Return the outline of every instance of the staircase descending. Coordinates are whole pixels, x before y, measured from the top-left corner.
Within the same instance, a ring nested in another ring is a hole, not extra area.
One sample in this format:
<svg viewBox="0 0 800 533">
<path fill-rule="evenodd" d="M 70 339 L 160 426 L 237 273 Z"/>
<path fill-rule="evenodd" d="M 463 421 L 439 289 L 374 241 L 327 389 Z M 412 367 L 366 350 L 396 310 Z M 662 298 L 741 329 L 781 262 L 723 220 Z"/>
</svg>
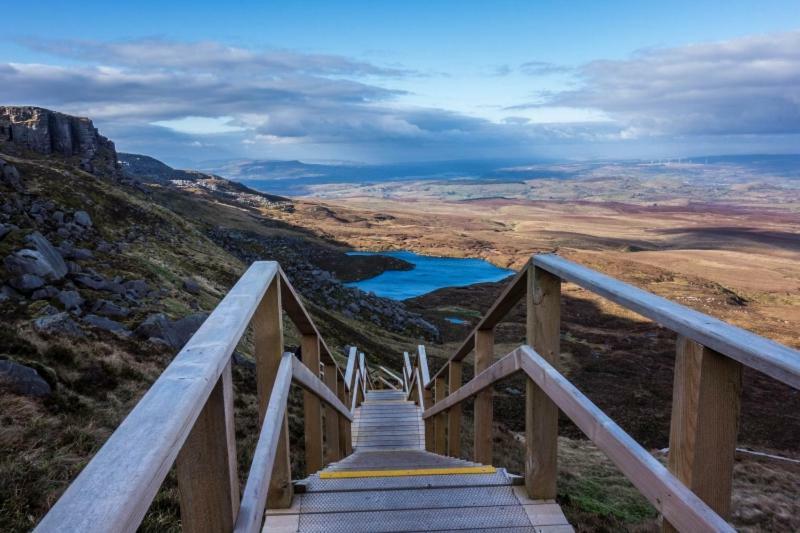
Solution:
<svg viewBox="0 0 800 533">
<path fill-rule="evenodd" d="M 179 493 L 182 530 L 192 532 L 326 531 L 337 532 L 488 531 L 572 531 L 556 501 L 558 414 L 568 417 L 603 452 L 662 515 L 664 531 L 702 532 L 733 531 L 728 521 L 743 366 L 749 367 L 800 390 L 800 352 L 618 281 L 554 255 L 535 255 L 510 283 L 460 347 L 430 375 L 425 347 L 418 345 L 415 357 L 404 352 L 401 372 L 367 364 L 365 354 L 350 346 L 343 368 L 327 345 L 277 262 L 256 262 L 251 266 L 38 525 L 36 531 L 124 532 L 137 530 L 173 465 Z M 669 461 L 666 467 L 606 415 L 559 372 L 561 283 L 576 284 L 677 332 Z M 493 390 L 498 382 L 518 374 L 526 380 L 524 476 L 515 476 L 493 466 Z M 260 429 L 244 490 L 240 486 L 234 417 L 232 353 L 250 325 L 252 329 Z M 303 388 L 304 454 L 308 478 L 292 482 L 287 404 L 292 383 Z M 496 359 L 494 351 L 494 328 L 523 298 L 527 307 L 527 343 Z M 473 400 L 473 462 L 462 459 L 462 402 Z M 293 322 L 301 337 L 298 353 L 284 353 L 283 314 Z M 463 383 L 462 361 L 474 352 L 474 378 Z"/>
<path fill-rule="evenodd" d="M 420 408 L 406 399 L 405 391 L 375 390 L 366 392 L 365 400 L 356 411 L 353 428 L 353 454 L 302 481 L 289 509 L 268 510 L 263 532 L 392 532 L 459 531 L 573 532 L 557 504 L 551 501 L 534 501 L 527 498 L 522 487 L 513 485 L 514 478 L 503 470 L 424 451 L 424 428 Z"/>
</svg>

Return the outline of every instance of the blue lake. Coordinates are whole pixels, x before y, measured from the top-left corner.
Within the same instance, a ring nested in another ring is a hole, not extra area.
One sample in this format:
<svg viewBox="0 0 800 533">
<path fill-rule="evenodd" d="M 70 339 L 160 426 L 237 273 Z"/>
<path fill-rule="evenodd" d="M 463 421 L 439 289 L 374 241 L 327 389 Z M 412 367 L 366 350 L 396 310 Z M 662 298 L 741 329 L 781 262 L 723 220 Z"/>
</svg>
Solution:
<svg viewBox="0 0 800 533">
<path fill-rule="evenodd" d="M 408 271 L 386 271 L 373 278 L 346 284 L 368 292 L 372 292 L 379 296 L 399 300 L 411 298 L 445 287 L 465 286 L 477 283 L 499 281 L 514 273 L 514 271 L 497 267 L 484 260 L 427 256 L 405 251 L 394 251 L 390 252 L 351 252 L 347 255 L 383 255 L 398 258 L 413 264 L 415 268 Z"/>
</svg>

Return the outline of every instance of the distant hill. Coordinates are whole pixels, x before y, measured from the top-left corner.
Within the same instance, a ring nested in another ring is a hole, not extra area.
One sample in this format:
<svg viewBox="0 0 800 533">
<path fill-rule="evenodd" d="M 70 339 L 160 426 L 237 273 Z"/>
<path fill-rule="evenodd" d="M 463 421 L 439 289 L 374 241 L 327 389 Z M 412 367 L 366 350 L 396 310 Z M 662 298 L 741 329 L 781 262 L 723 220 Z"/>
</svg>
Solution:
<svg viewBox="0 0 800 533">
<path fill-rule="evenodd" d="M 346 184 L 377 184 L 381 183 L 424 180 L 439 181 L 457 181 L 464 184 L 487 182 L 500 183 L 512 183 L 541 178 L 569 179 L 584 178 L 599 173 L 606 173 L 611 169 L 616 173 L 647 175 L 661 174 L 677 170 L 676 164 L 693 164 L 694 168 L 680 167 L 681 177 L 689 179 L 703 169 L 712 170 L 728 168 L 747 171 L 755 175 L 770 175 L 788 178 L 800 178 L 800 155 L 720 155 L 653 161 L 646 161 L 638 159 L 624 160 L 550 161 L 478 160 L 419 162 L 367 165 L 355 163 L 321 164 L 290 160 L 238 160 L 209 162 L 200 165 L 203 171 L 246 183 L 252 188 L 290 196 L 302 196 L 310 193 L 319 194 L 319 185 Z"/>
<path fill-rule="evenodd" d="M 167 186 L 199 186 L 218 194 L 251 195 L 259 197 L 270 202 L 291 202 L 288 198 L 255 190 L 235 181 L 228 180 L 219 176 L 192 170 L 175 169 L 152 157 L 140 154 L 118 153 L 118 160 L 123 171 L 127 176 L 135 178 L 143 182 Z"/>
</svg>

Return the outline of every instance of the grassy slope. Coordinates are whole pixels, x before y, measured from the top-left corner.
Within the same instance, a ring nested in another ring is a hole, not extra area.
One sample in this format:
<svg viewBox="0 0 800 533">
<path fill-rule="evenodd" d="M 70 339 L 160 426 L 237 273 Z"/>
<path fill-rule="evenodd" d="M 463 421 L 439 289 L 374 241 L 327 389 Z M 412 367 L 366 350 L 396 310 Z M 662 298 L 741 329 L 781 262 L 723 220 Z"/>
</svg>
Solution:
<svg viewBox="0 0 800 533">
<path fill-rule="evenodd" d="M 37 369 L 53 385 L 54 395 L 44 400 L 0 392 L 0 480 L 0 522 L 7 531 L 28 531 L 91 457 L 173 357 L 174 353 L 134 339 L 124 340 L 98 331 L 83 339 L 58 339 L 35 332 L 29 324 L 45 304 L 41 301 L 24 305 L 0 304 L 0 354 Z M 67 208 L 88 210 L 102 239 L 109 242 L 133 240 L 123 254 L 97 254 L 90 266 L 110 277 L 119 275 L 126 279 L 146 279 L 151 287 L 165 288 L 165 294 L 122 321 L 132 328 L 151 312 L 164 312 L 175 318 L 191 313 L 193 304 L 209 311 L 243 272 L 246 266 L 207 238 L 204 232 L 215 224 L 267 234 L 278 233 L 306 239 L 318 245 L 336 246 L 285 224 L 275 224 L 251 211 L 179 191 L 161 190 L 150 196 L 76 170 L 60 159 L 7 159 L 20 170 L 31 195 L 49 198 Z M 332 350 L 340 352 L 346 344 L 355 342 L 369 354 L 400 353 L 415 341 L 328 311 L 310 302 L 308 307 Z M 242 479 L 257 435 L 255 385 L 253 373 L 245 367 L 235 367 L 237 434 Z M 143 525 L 143 530 L 162 531 L 178 527 L 177 492 L 171 475 L 157 497 Z M 290 411 L 295 476 L 303 475 L 302 424 L 298 395 L 294 395 Z M 19 247 L 23 235 L 33 228 L 24 228 L 0 241 L 0 257 Z M 203 289 L 197 298 L 180 289 L 183 278 L 195 277 Z M 297 333 L 287 326 L 286 345 L 297 345 Z M 240 348 L 246 354 L 250 351 L 247 338 Z"/>
</svg>

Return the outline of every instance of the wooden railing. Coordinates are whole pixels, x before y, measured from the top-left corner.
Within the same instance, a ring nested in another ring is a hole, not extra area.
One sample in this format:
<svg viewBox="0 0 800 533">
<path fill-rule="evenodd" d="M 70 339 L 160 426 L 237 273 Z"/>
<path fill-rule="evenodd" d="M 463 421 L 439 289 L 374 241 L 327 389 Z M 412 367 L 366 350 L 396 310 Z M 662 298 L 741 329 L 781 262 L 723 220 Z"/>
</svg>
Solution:
<svg viewBox="0 0 800 533">
<path fill-rule="evenodd" d="M 260 531 L 266 505 L 274 509 L 291 505 L 292 491 L 286 406 L 290 382 L 294 381 L 304 388 L 306 470 L 313 472 L 351 452 L 350 427 L 353 407 L 363 400 L 366 367 L 362 353 L 355 373 L 357 349 L 351 348 L 344 375 L 295 292 L 276 262 L 256 262 L 249 268 L 37 526 L 36 531 L 122 532 L 136 530 L 170 469 L 175 465 L 179 490 L 182 528 L 187 531 Z M 240 500 L 234 421 L 231 355 L 250 323 L 253 329 L 259 415 L 261 430 L 244 491 Z M 300 331 L 302 363 L 290 353 L 283 353 L 283 311 Z M 328 452 L 323 457 L 323 438 Z M 326 411 L 323 425 L 322 404 Z"/>
<path fill-rule="evenodd" d="M 413 368 L 404 354 L 404 374 L 409 398 L 423 407 L 427 450 L 455 456 L 460 454 L 461 418 L 460 403 L 474 396 L 474 461 L 492 463 L 492 384 L 520 372 L 526 376 L 526 416 L 525 485 L 531 499 L 551 499 L 556 497 L 558 411 L 564 413 L 600 448 L 663 515 L 665 530 L 696 531 L 733 531 L 725 519 L 729 517 L 734 453 L 737 435 L 742 365 L 746 365 L 793 387 L 800 388 L 800 352 L 639 289 L 552 254 L 533 256 L 524 269 L 514 278 L 464 342 L 433 377 L 429 379 L 424 347 L 420 347 Z M 561 281 L 570 281 L 671 329 L 678 334 L 668 468 L 657 461 L 557 371 L 560 348 Z M 494 363 L 494 328 L 524 296 L 527 305 L 526 344 Z M 461 368 L 463 359 L 474 351 L 475 378 L 462 385 Z"/>
</svg>

